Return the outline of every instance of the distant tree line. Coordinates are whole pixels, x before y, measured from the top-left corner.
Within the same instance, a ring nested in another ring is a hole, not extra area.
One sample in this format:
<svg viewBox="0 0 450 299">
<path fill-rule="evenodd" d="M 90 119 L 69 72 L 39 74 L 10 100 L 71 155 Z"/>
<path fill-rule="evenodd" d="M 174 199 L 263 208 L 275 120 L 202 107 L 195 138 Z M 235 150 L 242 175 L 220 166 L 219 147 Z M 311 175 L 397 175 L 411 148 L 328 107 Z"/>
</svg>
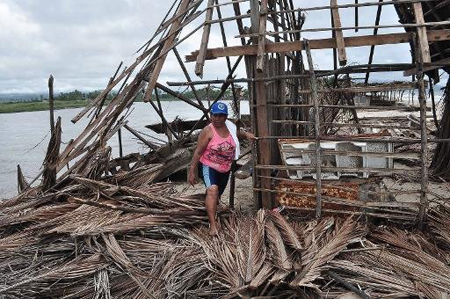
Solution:
<svg viewBox="0 0 450 299">
<path fill-rule="evenodd" d="M 64 93 L 65 92 L 60 93 L 58 96 L 54 96 L 56 101 L 67 101 L 88 100 L 86 99 L 92 100 L 96 98 L 100 95 L 102 91 L 98 90 L 90 92 L 82 92 L 78 90 L 73 91 Z M 205 88 L 196 90 L 197 96 L 202 100 L 211 100 L 215 99 L 220 95 L 221 91 L 219 88 Z M 191 90 L 183 90 L 179 91 L 174 91 L 178 94 L 181 94 L 183 98 L 195 99 L 195 93 Z M 158 95 L 161 100 L 177 100 L 177 97 L 171 94 L 164 92 L 158 91 Z M 227 89 L 222 98 L 225 100 L 231 100 L 233 96 L 231 88 Z M 136 96 L 135 102 L 142 102 L 144 98 L 144 93 L 140 91 Z M 111 101 L 117 93 L 113 91 L 108 94 L 106 102 Z M 248 91 L 244 89 L 241 96 L 245 99 L 249 98 L 248 97 Z"/>
<path fill-rule="evenodd" d="M 56 101 L 67 102 L 84 101 L 96 99 L 101 94 L 102 90 L 98 90 L 86 92 L 75 90 L 74 91 L 57 93 L 54 97 Z M 214 87 L 209 88 L 204 88 L 196 90 L 196 94 L 202 101 L 212 100 L 216 99 L 220 94 L 221 92 L 220 88 Z M 29 95 L 12 99 L 2 99 L 0 102 L 37 102 L 48 101 L 48 95 L 44 95 L 35 95 L 32 97 Z M 183 88 L 183 89 L 173 91 L 177 94 L 181 94 L 182 97 L 194 100 L 196 96 L 192 90 Z M 178 98 L 171 94 L 158 90 L 158 95 L 161 101 L 174 100 L 178 100 Z M 228 100 L 232 100 L 233 96 L 231 88 L 228 88 L 221 99 Z M 117 95 L 117 91 L 112 91 L 107 95 L 106 104 L 110 101 Z M 135 102 L 142 102 L 144 98 L 144 93 L 142 91 L 136 95 Z M 248 92 L 245 88 L 241 94 L 241 98 L 248 99 Z"/>
</svg>

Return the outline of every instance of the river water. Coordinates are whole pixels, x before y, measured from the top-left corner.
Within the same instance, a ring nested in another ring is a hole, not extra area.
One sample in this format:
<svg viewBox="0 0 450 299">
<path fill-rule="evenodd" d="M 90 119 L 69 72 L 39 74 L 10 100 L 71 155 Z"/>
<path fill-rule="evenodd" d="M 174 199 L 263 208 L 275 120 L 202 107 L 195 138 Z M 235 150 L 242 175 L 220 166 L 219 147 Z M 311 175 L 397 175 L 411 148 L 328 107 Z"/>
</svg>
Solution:
<svg viewBox="0 0 450 299">
<path fill-rule="evenodd" d="M 50 137 L 49 111 L 38 111 L 36 112 L 28 112 L 5 114 L 0 114 L 0 198 L 8 198 L 17 194 L 17 165 L 20 165 L 28 181 L 33 180 L 41 170 Z M 149 103 L 135 103 L 132 107 L 132 113 L 127 118 L 129 126 L 138 131 L 160 139 L 165 139 L 163 135 L 159 135 L 146 128 L 145 125 L 159 123 L 160 119 Z M 74 125 L 70 120 L 83 108 L 55 110 L 55 120 L 59 115 L 62 120 L 62 141 L 61 150 L 65 148 L 69 140 L 76 138 L 88 123 L 88 119 L 84 118 Z M 177 116 L 185 120 L 197 119 L 203 115 L 199 110 L 184 102 L 178 101 L 163 101 L 162 106 L 166 118 L 169 122 Z M 135 152 L 145 153 L 149 149 L 124 128 L 122 134 L 122 139 L 124 155 Z M 114 158 L 119 156 L 118 141 L 117 134 L 108 141 L 108 145 L 112 147 L 112 154 Z M 243 114 L 249 113 L 248 102 L 243 102 L 240 109 Z"/>
</svg>

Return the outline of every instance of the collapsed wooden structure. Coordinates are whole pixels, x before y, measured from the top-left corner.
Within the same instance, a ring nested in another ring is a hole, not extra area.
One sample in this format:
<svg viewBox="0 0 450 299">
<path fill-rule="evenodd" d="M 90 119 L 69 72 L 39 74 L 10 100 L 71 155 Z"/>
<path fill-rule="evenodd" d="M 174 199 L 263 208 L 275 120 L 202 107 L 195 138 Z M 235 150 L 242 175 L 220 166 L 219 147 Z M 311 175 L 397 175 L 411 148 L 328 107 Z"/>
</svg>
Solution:
<svg viewBox="0 0 450 299">
<path fill-rule="evenodd" d="M 426 73 L 433 84 L 438 81 L 437 69 L 448 70 L 449 13 L 450 1 L 415 0 L 379 1 L 345 4 L 330 0 L 329 5 L 308 7 L 290 0 L 176 0 L 153 36 L 139 51 L 136 61 L 126 68 L 120 65 L 103 92 L 71 120 L 75 123 L 90 112 L 90 120 L 84 131 L 60 151 L 60 122 L 55 126 L 44 165 L 42 184 L 31 188 L 19 171 L 21 194 L 0 204 L 0 266 L 4 275 L 0 295 L 11 297 L 35 296 L 88 297 L 95 291 L 96 298 L 125 297 L 211 297 L 225 295 L 232 297 L 274 295 L 278 292 L 284 296 L 336 297 L 350 290 L 362 296 L 444 296 L 450 287 L 448 263 L 449 259 L 448 206 L 429 207 L 428 145 L 433 144 L 447 148 L 449 137 L 434 138 L 426 117 Z M 155 183 L 189 164 L 197 130 L 208 120 L 209 105 L 198 94 L 198 86 L 220 85 L 221 93 L 210 102 L 218 101 L 231 89 L 234 117 L 240 118 L 241 83 L 248 86 L 251 124 L 258 141 L 253 146 L 253 194 L 260 207 L 273 208 L 276 201 L 290 205 L 290 223 L 275 212 L 260 212 L 254 217 L 232 215 L 222 220 L 223 230 L 217 239 L 210 239 L 195 224 L 204 224 L 206 219 L 201 199 L 170 193 L 170 185 Z M 133 103 L 141 94 L 158 114 L 169 141 L 163 145 L 154 144 L 128 125 L 127 118 Z M 204 115 L 186 129 L 179 122 L 166 119 L 160 97 L 162 93 L 171 95 L 201 111 Z M 322 217 L 329 212 L 385 219 L 390 223 L 421 223 L 431 234 L 408 234 L 394 227 L 384 230 L 360 225 L 353 220 Z M 147 155 L 130 155 L 112 159 L 108 140 L 124 128 L 150 148 Z M 373 63 L 375 46 L 411 43 L 412 63 Z M 378 185 L 385 174 L 421 182 L 420 189 L 411 190 L 360 189 L 366 184 Z M 410 114 L 407 123 L 362 117 L 361 111 L 409 111 L 419 109 L 419 117 Z M 194 80 L 179 52 L 184 42 L 197 33 L 202 33 L 200 48 L 185 57 L 201 80 Z M 162 83 L 160 78 L 170 54 L 178 64 L 187 81 Z M 326 28 L 307 28 L 308 18 L 304 13 L 315 11 L 331 14 L 331 26 Z M 372 73 L 400 72 L 415 79 L 411 82 L 369 82 Z M 326 70 L 315 70 L 314 51 L 333 50 L 334 66 Z M 368 64 L 346 64 L 352 60 L 347 48 L 370 46 Z M 222 59 L 225 72 L 222 78 L 202 79 L 212 59 Z M 377 8 L 374 26 L 359 26 L 358 12 L 365 7 Z M 395 7 L 402 23 L 380 25 L 385 6 Z M 351 8 L 354 12 L 354 26 L 342 26 L 340 12 Z M 295 221 L 299 210 L 312 212 L 320 220 L 308 222 Z M 420 195 L 420 200 L 384 201 L 379 199 L 414 193 Z M 332 39 L 303 39 L 308 32 L 332 32 Z M 403 106 L 392 103 L 408 95 L 412 103 L 417 92 L 419 106 Z M 209 42 L 215 25 L 223 47 L 212 47 Z M 412 166 L 400 169 L 392 167 L 393 159 L 407 159 Z M 191 99 L 171 88 L 183 85 L 193 92 L 195 99 Z M 405 28 L 407 32 L 378 34 L 378 29 Z M 344 36 L 351 30 L 372 30 L 368 35 Z M 118 86 L 118 91 L 111 102 L 104 106 L 107 95 Z M 235 72 L 245 64 L 246 77 L 236 78 Z M 356 83 L 355 74 L 364 74 L 364 83 Z M 197 21 L 201 24 L 186 33 Z M 393 270 L 392 260 L 400 261 Z M 381 255 L 386 263 L 378 263 Z M 370 265 L 371 271 L 360 264 Z"/>
<path fill-rule="evenodd" d="M 91 120 L 84 131 L 66 147 L 52 165 L 58 173 L 71 164 L 57 179 L 62 182 L 69 174 L 79 173 L 116 132 L 120 135 L 123 126 L 150 148 L 150 154 L 137 162 L 135 155 L 112 163 L 112 172 L 137 168 L 145 164 L 165 162 L 168 155 L 174 162 L 174 156 L 185 162 L 165 166 L 174 170 L 182 169 L 189 161 L 188 152 L 174 153 L 174 149 L 194 141 L 193 133 L 208 121 L 208 108 L 205 101 L 198 94 L 197 86 L 220 85 L 220 94 L 213 101 L 221 99 L 228 89 L 232 91 L 234 117 L 240 118 L 239 104 L 241 87 L 236 84 L 247 83 L 248 88 L 252 127 L 258 139 L 253 152 L 255 172 L 253 178 L 256 203 L 261 207 L 270 208 L 275 206 L 280 194 L 287 193 L 279 184 L 293 178 L 285 174 L 291 171 L 311 174 L 315 178 L 315 215 L 321 217 L 324 203 L 363 208 L 368 207 L 378 210 L 383 217 L 391 218 L 394 204 L 377 202 L 377 191 L 368 191 L 376 199 L 371 202 L 330 197 L 322 193 L 328 182 L 321 180 L 334 173 L 353 173 L 374 176 L 409 173 L 421 179 L 420 190 L 387 190 L 382 196 L 410 193 L 420 194 L 420 202 L 413 200 L 399 204 L 395 217 L 407 219 L 418 218 L 422 222 L 427 207 L 428 165 L 428 145 L 435 143 L 447 145 L 449 140 L 432 138 L 426 123 L 426 83 L 423 75 L 428 73 L 432 87 L 440 77 L 435 73 L 440 69 L 448 70 L 448 41 L 450 37 L 447 2 L 405 0 L 339 4 L 335 0 L 324 6 L 308 7 L 288 1 L 240 1 L 222 2 L 211 0 L 207 2 L 183 0 L 175 2 L 153 36 L 140 50 L 135 62 L 124 69 L 121 64 L 103 92 L 71 121 L 76 122 L 93 110 Z M 156 111 L 169 138 L 169 145 L 160 149 L 127 125 L 126 112 L 140 94 Z M 403 125 L 387 124 L 372 120 L 358 121 L 358 111 L 409 111 L 411 107 L 392 104 L 392 98 L 405 99 L 405 93 L 413 103 L 416 91 L 418 96 L 420 116 L 410 120 L 419 126 L 405 130 Z M 204 114 L 187 132 L 175 122 L 166 119 L 159 97 L 161 93 L 166 93 L 189 104 Z M 194 81 L 178 50 L 191 36 L 202 33 L 200 49 L 186 56 L 186 62 L 195 62 L 195 75 L 202 77 L 209 60 L 222 58 L 226 71 L 222 78 Z M 380 45 L 395 47 L 399 43 L 411 43 L 413 62 L 373 64 L 375 48 Z M 168 55 L 173 55 L 186 78 L 186 82 L 168 82 L 164 85 L 159 79 Z M 419 166 L 402 169 L 370 166 L 364 161 L 385 157 L 389 163 L 394 159 L 407 157 L 420 162 Z M 414 76 L 413 82 L 370 83 L 370 74 L 396 72 Z M 334 67 L 329 70 L 314 70 L 313 51 L 326 49 L 333 51 Z M 346 65 L 351 57 L 347 53 L 347 48 L 371 46 L 367 64 Z M 310 12 L 331 13 L 331 26 L 322 28 L 313 27 L 307 28 L 308 18 L 304 14 Z M 310 143 L 310 148 L 286 150 L 284 159 L 279 150 L 279 139 L 290 139 Z M 375 24 L 371 26 L 359 26 L 358 10 L 371 7 L 377 8 Z M 394 7 L 401 18 L 401 23 L 381 25 L 383 7 Z M 345 9 L 354 9 L 355 26 L 341 26 L 340 12 Z M 217 48 L 211 47 L 209 41 L 214 25 L 218 29 L 224 47 Z M 312 32 L 331 32 L 333 37 L 324 39 L 302 39 L 302 35 Z M 396 152 L 395 148 L 420 143 L 421 152 Z M 291 165 L 284 160 L 298 156 L 312 160 L 309 164 Z M 195 100 L 173 90 L 170 86 L 184 86 L 193 92 Z M 119 92 L 107 106 L 103 108 L 106 97 L 118 85 Z M 408 32 L 378 34 L 379 29 L 405 28 Z M 370 34 L 344 37 L 351 30 L 373 30 Z M 245 66 L 247 78 L 236 78 L 234 74 L 241 64 Z M 394 148 L 387 153 L 368 150 L 371 146 Z M 322 148 L 328 142 L 340 143 L 332 151 Z M 354 74 L 365 74 L 364 83 L 355 83 Z M 186 34 L 186 28 L 200 21 L 199 25 Z M 331 156 L 334 161 L 330 165 L 325 163 Z M 242 45 L 228 46 L 237 40 Z M 237 33 L 231 42 L 233 27 Z M 350 164 L 342 164 L 346 157 Z M 434 114 L 436 127 L 439 122 Z M 338 149 L 346 146 L 354 149 Z M 233 13 L 224 17 L 224 12 Z M 341 188 L 333 183 L 333 188 Z"/>
</svg>

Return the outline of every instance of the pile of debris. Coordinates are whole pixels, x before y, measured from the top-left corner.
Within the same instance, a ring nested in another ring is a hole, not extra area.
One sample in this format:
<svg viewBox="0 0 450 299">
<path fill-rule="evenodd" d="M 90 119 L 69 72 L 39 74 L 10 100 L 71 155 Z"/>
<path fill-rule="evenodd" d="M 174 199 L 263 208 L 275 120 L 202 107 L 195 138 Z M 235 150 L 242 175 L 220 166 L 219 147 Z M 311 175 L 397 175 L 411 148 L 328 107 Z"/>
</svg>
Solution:
<svg viewBox="0 0 450 299">
<path fill-rule="evenodd" d="M 38 196 L 34 189 L 0 203 L 0 265 L 1 278 L 0 297 L 7 298 L 41 297 L 88 298 L 148 298 L 273 296 L 286 298 L 303 297 L 334 297 L 351 292 L 363 297 L 376 296 L 407 297 L 414 296 L 437 298 L 447 295 L 450 288 L 450 206 L 441 206 L 430 211 L 427 224 L 427 233 L 406 231 L 400 228 L 366 225 L 354 218 L 329 217 L 317 220 L 296 219 L 298 213 L 284 217 L 280 212 L 259 210 L 254 216 L 225 212 L 220 217 L 221 230 L 217 237 L 210 237 L 206 226 L 207 220 L 201 196 L 184 197 L 172 192 L 173 185 L 169 183 L 144 184 L 129 174 L 117 185 L 107 179 L 99 180 L 69 175 L 65 185 Z"/>
</svg>

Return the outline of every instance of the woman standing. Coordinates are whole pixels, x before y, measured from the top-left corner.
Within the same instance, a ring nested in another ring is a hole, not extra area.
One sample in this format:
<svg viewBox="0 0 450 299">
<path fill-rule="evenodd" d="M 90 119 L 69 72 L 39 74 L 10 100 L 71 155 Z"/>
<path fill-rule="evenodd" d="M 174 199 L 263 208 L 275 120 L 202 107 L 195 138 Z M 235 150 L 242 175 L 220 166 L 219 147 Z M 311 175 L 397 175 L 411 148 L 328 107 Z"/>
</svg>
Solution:
<svg viewBox="0 0 450 299">
<path fill-rule="evenodd" d="M 195 173 L 200 162 L 200 173 L 207 189 L 205 205 L 210 225 L 210 235 L 216 235 L 218 231 L 215 218 L 217 208 L 218 200 L 226 188 L 232 163 L 239 157 L 239 143 L 238 138 L 255 139 L 254 134 L 246 132 L 237 132 L 236 127 L 233 123 L 227 120 L 228 112 L 228 108 L 226 104 L 221 102 L 217 102 L 211 106 L 211 124 L 205 127 L 200 133 L 190 168 L 188 178 L 191 185 L 195 185 Z"/>
</svg>

